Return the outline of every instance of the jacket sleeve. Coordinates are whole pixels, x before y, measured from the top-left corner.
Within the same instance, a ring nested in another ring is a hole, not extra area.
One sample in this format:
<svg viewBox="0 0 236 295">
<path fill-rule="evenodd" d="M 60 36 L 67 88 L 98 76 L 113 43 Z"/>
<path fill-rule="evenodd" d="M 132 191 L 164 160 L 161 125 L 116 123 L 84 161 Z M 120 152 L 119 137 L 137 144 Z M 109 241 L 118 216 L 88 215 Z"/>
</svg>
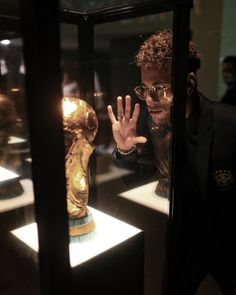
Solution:
<svg viewBox="0 0 236 295">
<path fill-rule="evenodd" d="M 137 149 L 132 153 L 128 155 L 122 155 L 118 152 L 116 148 L 114 150 L 112 154 L 112 159 L 114 163 L 117 167 L 131 170 L 138 173 L 154 173 L 155 171 L 155 167 L 154 154 L 153 149 L 151 143 L 146 143 L 148 144 L 137 145 Z"/>
</svg>

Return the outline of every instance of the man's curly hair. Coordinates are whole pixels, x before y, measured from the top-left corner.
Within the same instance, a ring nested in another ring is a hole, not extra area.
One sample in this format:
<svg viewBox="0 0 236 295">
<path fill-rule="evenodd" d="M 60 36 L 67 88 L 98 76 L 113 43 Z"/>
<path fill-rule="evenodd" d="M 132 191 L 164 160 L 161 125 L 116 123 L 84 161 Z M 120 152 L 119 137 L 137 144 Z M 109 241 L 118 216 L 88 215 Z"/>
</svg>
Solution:
<svg viewBox="0 0 236 295">
<path fill-rule="evenodd" d="M 140 67 L 146 67 L 150 65 L 154 64 L 158 66 L 162 66 L 167 67 L 171 65 L 172 55 L 172 43 L 173 35 L 172 31 L 168 30 L 162 30 L 164 31 L 159 31 L 152 35 L 143 43 L 139 49 L 138 53 L 135 58 L 136 65 Z M 190 41 L 189 46 L 189 72 L 195 72 L 200 68 L 201 62 L 201 54 L 199 50 L 197 45 L 192 41 Z"/>
</svg>

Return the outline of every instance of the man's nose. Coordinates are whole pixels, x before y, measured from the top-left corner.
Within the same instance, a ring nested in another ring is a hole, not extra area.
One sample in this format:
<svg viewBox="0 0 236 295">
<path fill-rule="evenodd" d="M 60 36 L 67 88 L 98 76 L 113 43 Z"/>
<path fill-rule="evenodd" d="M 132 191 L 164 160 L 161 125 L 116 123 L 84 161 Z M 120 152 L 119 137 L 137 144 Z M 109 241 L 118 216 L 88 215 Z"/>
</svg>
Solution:
<svg viewBox="0 0 236 295">
<path fill-rule="evenodd" d="M 154 96 L 152 96 L 149 94 L 148 93 L 146 98 L 147 104 L 149 104 L 155 102 L 159 102 L 159 98 L 158 95 Z"/>
<path fill-rule="evenodd" d="M 153 103 L 152 97 L 148 94 L 147 93 L 146 100 L 147 105 L 149 105 Z"/>
</svg>

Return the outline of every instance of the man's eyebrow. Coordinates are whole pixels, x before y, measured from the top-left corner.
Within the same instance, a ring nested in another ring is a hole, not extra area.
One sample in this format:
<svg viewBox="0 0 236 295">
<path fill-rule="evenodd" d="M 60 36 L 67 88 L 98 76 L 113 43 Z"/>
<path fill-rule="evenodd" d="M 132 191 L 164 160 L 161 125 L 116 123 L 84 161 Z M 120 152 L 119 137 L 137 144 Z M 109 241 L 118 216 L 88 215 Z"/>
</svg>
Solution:
<svg viewBox="0 0 236 295">
<path fill-rule="evenodd" d="M 160 84 L 160 83 L 156 81 L 156 82 L 153 83 L 152 86 Z M 146 86 L 146 84 L 142 82 L 141 83 L 142 86 Z"/>
</svg>

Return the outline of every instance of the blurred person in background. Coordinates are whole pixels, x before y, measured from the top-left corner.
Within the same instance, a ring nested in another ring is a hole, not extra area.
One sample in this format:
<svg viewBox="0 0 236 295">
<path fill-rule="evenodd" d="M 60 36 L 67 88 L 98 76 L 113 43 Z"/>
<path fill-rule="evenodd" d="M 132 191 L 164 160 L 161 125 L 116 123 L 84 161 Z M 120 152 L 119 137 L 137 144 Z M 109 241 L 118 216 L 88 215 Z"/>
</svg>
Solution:
<svg viewBox="0 0 236 295">
<path fill-rule="evenodd" d="M 224 58 L 222 65 L 222 76 L 223 80 L 226 85 L 226 91 L 224 95 L 221 100 L 222 103 L 228 103 L 226 104 L 236 105 L 236 56 L 228 56 Z"/>
</svg>

